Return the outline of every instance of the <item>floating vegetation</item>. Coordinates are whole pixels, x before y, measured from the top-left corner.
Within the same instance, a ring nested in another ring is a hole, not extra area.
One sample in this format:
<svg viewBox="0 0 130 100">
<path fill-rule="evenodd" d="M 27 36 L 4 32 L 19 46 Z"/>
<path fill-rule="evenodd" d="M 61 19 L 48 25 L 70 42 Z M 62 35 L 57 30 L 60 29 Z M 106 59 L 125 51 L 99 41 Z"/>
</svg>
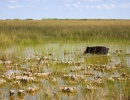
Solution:
<svg viewBox="0 0 130 100">
<path fill-rule="evenodd" d="M 36 56 L 33 55 L 32 58 L 26 58 L 20 61 L 16 62 L 10 60 L 4 61 L 1 60 L 1 65 L 3 66 L 2 70 L 6 68 L 6 71 L 2 72 L 1 73 L 0 81 L 0 85 L 2 89 L 0 90 L 2 94 L 0 94 L 2 96 L 4 92 L 3 90 L 7 87 L 11 88 L 10 89 L 8 93 L 10 97 L 7 98 L 13 98 L 12 99 L 16 98 L 27 99 L 27 96 L 31 97 L 32 96 L 39 98 L 53 98 L 53 97 L 58 99 L 63 98 L 64 95 L 61 93 L 63 93 L 67 94 L 68 98 L 72 93 L 75 98 L 78 94 L 84 96 L 86 92 L 89 92 L 90 94 L 94 92 L 95 94 L 92 95 L 99 95 L 95 93 L 101 90 L 106 89 L 106 91 L 107 91 L 112 88 L 119 89 L 114 86 L 110 86 L 113 84 L 121 85 L 120 89 L 126 93 L 126 97 L 127 95 L 127 88 L 125 91 L 122 89 L 126 87 L 124 86 L 129 83 L 130 79 L 130 76 L 126 70 L 125 72 L 125 68 L 122 62 L 115 62 L 110 59 L 107 63 L 101 65 L 99 61 L 96 62 L 98 63 L 92 63 L 88 64 L 88 62 L 85 62 L 86 57 L 82 57 L 77 61 L 73 59 L 73 60 L 68 59 L 68 61 L 62 61 L 50 58 L 48 57 L 53 56 L 54 52 L 53 54 L 44 56 L 44 54 L 39 56 L 35 54 Z M 83 60 L 84 58 L 84 62 L 80 63 L 79 64 L 79 60 L 81 61 L 81 59 Z M 4 67 L 5 65 L 8 66 L 13 66 L 10 68 Z M 105 96 L 102 97 L 97 99 L 106 98 L 108 98 Z M 104 94 L 110 95 L 107 92 Z M 14 68 L 17 66 L 17 69 Z"/>
</svg>

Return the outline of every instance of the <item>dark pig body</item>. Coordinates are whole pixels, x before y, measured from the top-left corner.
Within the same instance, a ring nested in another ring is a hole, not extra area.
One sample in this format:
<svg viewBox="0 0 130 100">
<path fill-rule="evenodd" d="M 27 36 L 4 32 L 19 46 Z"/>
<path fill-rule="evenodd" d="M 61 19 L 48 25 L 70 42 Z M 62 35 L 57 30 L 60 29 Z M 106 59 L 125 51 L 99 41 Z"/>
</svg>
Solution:
<svg viewBox="0 0 130 100">
<path fill-rule="evenodd" d="M 87 47 L 85 52 L 84 53 L 84 54 L 88 53 L 93 54 L 107 54 L 109 49 L 110 48 L 106 48 L 105 46 L 96 46 L 92 47 Z"/>
</svg>

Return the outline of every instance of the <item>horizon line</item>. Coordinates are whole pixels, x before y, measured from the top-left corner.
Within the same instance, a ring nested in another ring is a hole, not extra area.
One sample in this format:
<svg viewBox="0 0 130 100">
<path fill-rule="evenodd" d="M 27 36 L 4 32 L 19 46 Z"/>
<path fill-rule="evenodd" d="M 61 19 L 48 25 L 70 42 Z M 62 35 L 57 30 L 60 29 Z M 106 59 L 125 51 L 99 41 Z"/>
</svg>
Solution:
<svg viewBox="0 0 130 100">
<path fill-rule="evenodd" d="M 124 18 L 125 19 L 117 18 L 118 19 L 114 18 L 43 18 L 39 19 L 27 18 L 23 19 L 17 18 L 13 18 L 9 19 L 11 18 L 8 18 L 4 19 L 0 19 L 1 20 L 130 20 L 130 19 Z"/>
</svg>

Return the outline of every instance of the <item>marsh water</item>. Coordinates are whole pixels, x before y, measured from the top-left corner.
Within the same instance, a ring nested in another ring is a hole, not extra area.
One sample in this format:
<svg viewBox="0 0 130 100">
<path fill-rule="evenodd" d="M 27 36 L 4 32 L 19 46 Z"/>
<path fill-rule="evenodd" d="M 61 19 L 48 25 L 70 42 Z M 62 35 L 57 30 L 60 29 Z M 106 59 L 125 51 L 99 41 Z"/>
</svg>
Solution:
<svg viewBox="0 0 130 100">
<path fill-rule="evenodd" d="M 4 49 L 1 49 L 0 58 L 2 62 L 9 61 L 13 62 L 7 66 L 3 62 L 0 66 L 1 66 L 1 73 L 0 71 L 1 76 L 0 78 L 5 80 L 5 83 L 0 83 L 0 98 L 3 100 L 10 100 L 8 99 L 16 100 L 20 99 L 29 100 L 82 100 L 129 100 L 130 98 L 130 61 L 130 45 L 112 44 L 105 44 L 87 43 L 52 43 L 42 44 L 30 46 L 23 46 L 17 45 L 8 47 Z M 109 48 L 109 52 L 108 55 L 83 54 L 87 46 L 94 46 L 96 45 L 103 45 Z M 8 74 L 14 73 L 18 76 L 24 76 L 23 73 L 25 72 L 30 72 L 32 74 L 27 76 L 35 77 L 35 81 L 29 82 L 24 82 L 20 80 L 20 84 L 12 85 L 14 83 L 14 79 L 9 79 L 5 76 Z M 33 95 L 27 92 L 28 87 L 32 87 L 37 85 L 38 89 Z M 75 87 L 76 91 L 74 93 L 71 91 L 66 91 L 60 90 L 60 87 Z M 48 73 L 52 73 L 46 77 L 41 77 L 33 76 L 34 73 Z M 65 75 L 76 75 L 74 76 L 82 75 L 84 78 L 74 78 L 76 79 L 68 78 L 64 78 Z M 24 96 L 20 97 L 16 94 L 20 89 L 25 90 Z M 15 94 L 11 98 L 9 93 L 10 90 L 14 90 Z M 44 63 L 39 66 L 39 62 L 38 62 L 41 57 Z M 34 68 L 38 70 L 29 71 Z M 90 88 L 86 87 L 90 85 Z M 99 79 L 101 79 L 100 81 L 99 83 Z"/>
</svg>

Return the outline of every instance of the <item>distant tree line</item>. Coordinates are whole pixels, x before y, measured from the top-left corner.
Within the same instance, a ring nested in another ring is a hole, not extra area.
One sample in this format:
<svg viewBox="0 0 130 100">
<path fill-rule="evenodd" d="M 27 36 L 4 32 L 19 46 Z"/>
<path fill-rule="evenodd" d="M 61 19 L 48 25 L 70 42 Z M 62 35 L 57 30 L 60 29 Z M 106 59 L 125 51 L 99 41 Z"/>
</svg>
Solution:
<svg viewBox="0 0 130 100">
<path fill-rule="evenodd" d="M 63 19 L 53 18 L 48 18 L 36 19 L 29 18 L 25 19 L 13 18 L 15 19 L 4 19 L 7 20 L 16 20 L 14 21 L 21 20 L 126 20 L 124 19 L 98 19 L 100 18 L 96 19 L 89 19 L 85 18 L 79 19 L 73 19 L 67 18 Z M 1 18 L 0 20 L 2 20 Z"/>
</svg>

